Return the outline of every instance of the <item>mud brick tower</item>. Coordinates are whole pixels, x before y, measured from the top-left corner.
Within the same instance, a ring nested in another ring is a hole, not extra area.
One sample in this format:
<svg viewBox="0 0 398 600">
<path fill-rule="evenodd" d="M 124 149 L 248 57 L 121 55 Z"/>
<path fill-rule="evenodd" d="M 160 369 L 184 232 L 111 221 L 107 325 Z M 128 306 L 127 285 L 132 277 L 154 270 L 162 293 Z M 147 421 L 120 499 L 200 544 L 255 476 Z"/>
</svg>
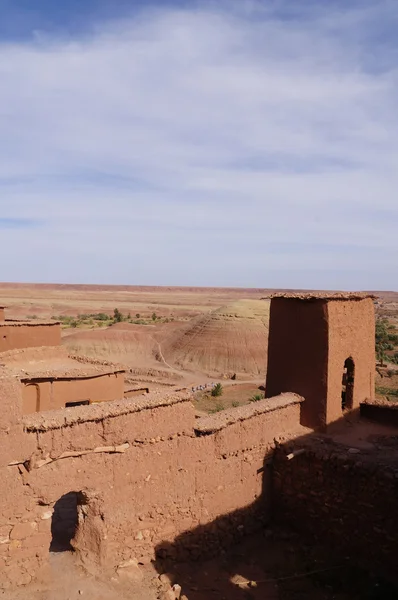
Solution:
<svg viewBox="0 0 398 600">
<path fill-rule="evenodd" d="M 313 428 L 321 428 L 337 420 L 349 411 L 359 408 L 359 403 L 374 396 L 375 346 L 375 322 L 373 296 L 357 293 L 333 294 L 276 294 L 271 299 L 266 397 L 271 397 L 287 391 L 300 394 L 305 400 L 301 407 L 301 424 Z"/>
</svg>

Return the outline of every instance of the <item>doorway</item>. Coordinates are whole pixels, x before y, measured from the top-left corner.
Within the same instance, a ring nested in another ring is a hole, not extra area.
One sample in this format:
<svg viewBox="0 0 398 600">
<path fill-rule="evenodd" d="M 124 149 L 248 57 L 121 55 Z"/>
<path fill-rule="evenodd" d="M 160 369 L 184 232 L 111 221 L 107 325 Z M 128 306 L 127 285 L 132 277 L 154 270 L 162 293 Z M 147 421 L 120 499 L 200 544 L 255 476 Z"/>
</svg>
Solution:
<svg viewBox="0 0 398 600">
<path fill-rule="evenodd" d="M 343 412 L 349 410 L 353 408 L 354 390 L 355 365 L 351 356 L 345 360 L 344 365 L 342 383 L 341 404 Z"/>
<path fill-rule="evenodd" d="M 50 552 L 60 552 L 75 551 L 71 543 L 77 532 L 78 520 L 79 492 L 69 492 L 61 497 L 55 504 L 52 520 L 51 529 L 52 538 L 50 548 Z"/>
</svg>

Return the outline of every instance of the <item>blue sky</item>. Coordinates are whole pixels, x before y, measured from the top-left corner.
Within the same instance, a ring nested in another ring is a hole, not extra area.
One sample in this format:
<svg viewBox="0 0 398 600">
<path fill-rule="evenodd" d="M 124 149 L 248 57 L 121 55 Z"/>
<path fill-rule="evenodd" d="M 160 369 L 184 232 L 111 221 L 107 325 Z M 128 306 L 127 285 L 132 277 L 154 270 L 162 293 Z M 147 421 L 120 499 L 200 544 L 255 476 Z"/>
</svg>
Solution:
<svg viewBox="0 0 398 600">
<path fill-rule="evenodd" d="M 396 0 L 350 1 L 280 0 L 160 1 L 94 0 L 58 2 L 51 0 L 0 0 L 0 278 L 4 281 L 25 281 L 164 285 L 203 285 L 299 288 L 398 289 L 398 110 L 398 4 Z"/>
</svg>

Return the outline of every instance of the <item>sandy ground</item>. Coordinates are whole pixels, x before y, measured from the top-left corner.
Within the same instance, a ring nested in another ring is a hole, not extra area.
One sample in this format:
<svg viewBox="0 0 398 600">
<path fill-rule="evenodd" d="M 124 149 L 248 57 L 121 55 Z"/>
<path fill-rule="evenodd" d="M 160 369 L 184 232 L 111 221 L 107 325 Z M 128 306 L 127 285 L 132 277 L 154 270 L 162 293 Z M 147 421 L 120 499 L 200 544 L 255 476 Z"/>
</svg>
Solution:
<svg viewBox="0 0 398 600">
<path fill-rule="evenodd" d="M 73 315 L 79 313 L 104 312 L 113 312 L 115 306 L 124 313 L 139 314 L 150 316 L 154 311 L 158 314 L 163 316 L 190 317 L 204 313 L 229 303 L 234 300 L 243 298 L 260 299 L 270 292 L 266 290 L 237 288 L 233 289 L 223 288 L 182 288 L 127 286 L 94 286 L 11 284 L 0 283 L 0 305 L 4 304 L 10 309 L 11 317 L 20 318 L 33 314 L 45 318 L 60 314 Z"/>
<path fill-rule="evenodd" d="M 1 597 L 6 600 L 155 600 L 161 597 L 160 573 L 167 573 L 172 584 L 177 583 L 181 586 L 183 594 L 191 600 L 396 600 L 398 591 L 385 582 L 372 578 L 368 573 L 348 567 L 344 560 L 332 560 L 326 550 L 306 544 L 295 532 L 274 528 L 264 530 L 253 536 L 247 538 L 228 552 L 204 562 L 184 563 L 140 566 L 139 581 L 115 578 L 105 581 L 86 574 L 74 565 L 73 554 L 67 553 L 51 554 L 50 560 L 51 583 L 31 585 L 12 592 L 4 591 Z"/>
<path fill-rule="evenodd" d="M 0 592 L 0 597 L 6 600 L 157 600 L 157 589 L 153 582 L 157 579 L 158 574 L 152 565 L 141 569 L 142 579 L 136 582 L 122 580 L 115 578 L 106 581 L 88 574 L 75 565 L 73 553 L 68 552 L 51 553 L 47 582 L 41 582 L 11 591 Z"/>
</svg>

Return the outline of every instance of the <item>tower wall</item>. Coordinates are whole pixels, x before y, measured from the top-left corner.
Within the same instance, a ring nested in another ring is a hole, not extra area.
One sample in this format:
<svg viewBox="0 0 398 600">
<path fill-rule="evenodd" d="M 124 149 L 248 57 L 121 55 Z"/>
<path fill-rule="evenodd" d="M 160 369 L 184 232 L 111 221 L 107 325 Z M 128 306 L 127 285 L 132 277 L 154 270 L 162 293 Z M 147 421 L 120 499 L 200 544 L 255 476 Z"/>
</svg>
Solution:
<svg viewBox="0 0 398 600">
<path fill-rule="evenodd" d="M 375 383 L 375 326 L 374 305 L 372 299 L 368 298 L 361 300 L 329 301 L 327 305 L 328 337 L 328 366 L 327 389 L 327 405 L 326 422 L 330 423 L 342 417 L 342 381 L 345 362 L 347 358 L 352 358 L 354 362 L 353 400 L 351 409 L 358 409 L 360 403 L 367 399 L 374 397 Z"/>
<path fill-rule="evenodd" d="M 306 399 L 301 408 L 301 423 L 308 427 L 316 428 L 324 425 L 326 418 L 327 372 L 328 340 L 327 315 L 327 301 L 304 301 L 292 298 L 275 298 L 271 299 L 269 337 L 267 377 L 266 384 L 266 398 L 285 392 L 295 392 Z"/>
</svg>

